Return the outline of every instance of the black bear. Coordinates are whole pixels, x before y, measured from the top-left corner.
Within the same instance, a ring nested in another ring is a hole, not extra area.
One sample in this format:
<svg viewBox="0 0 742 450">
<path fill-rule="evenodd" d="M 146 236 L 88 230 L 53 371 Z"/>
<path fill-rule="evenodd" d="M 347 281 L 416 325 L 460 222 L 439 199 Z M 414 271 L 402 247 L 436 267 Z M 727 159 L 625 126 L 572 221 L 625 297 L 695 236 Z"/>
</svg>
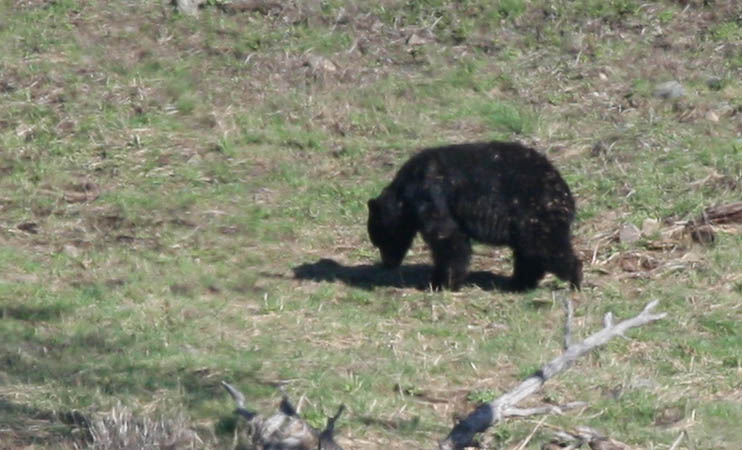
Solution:
<svg viewBox="0 0 742 450">
<path fill-rule="evenodd" d="M 424 149 L 409 159 L 399 170 L 393 180 L 378 197 L 369 200 L 368 230 L 371 242 L 380 250 L 382 262 L 388 268 L 400 266 L 418 230 L 433 253 L 434 268 L 431 283 L 434 289 L 448 288 L 456 291 L 466 279 L 471 255 L 470 239 L 493 245 L 507 245 L 513 250 L 514 270 L 506 285 L 510 290 L 519 291 L 535 288 L 547 271 L 570 283 L 572 289 L 579 289 L 582 277 L 582 264 L 572 248 L 570 228 L 575 216 L 575 203 L 568 186 L 554 166 L 541 153 L 517 143 L 487 142 L 464 144 Z"/>
</svg>

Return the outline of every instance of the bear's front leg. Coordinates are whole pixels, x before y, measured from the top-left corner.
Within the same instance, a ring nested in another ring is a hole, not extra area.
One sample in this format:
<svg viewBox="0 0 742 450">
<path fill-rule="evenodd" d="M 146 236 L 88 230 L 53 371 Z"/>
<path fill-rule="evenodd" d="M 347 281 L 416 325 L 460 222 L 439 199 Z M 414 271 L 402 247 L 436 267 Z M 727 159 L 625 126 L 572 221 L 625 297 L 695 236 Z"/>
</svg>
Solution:
<svg viewBox="0 0 742 450">
<path fill-rule="evenodd" d="M 447 236 L 443 237 L 434 235 L 428 236 L 422 235 L 430 247 L 433 256 L 434 268 L 431 283 L 433 290 L 439 290 L 446 288 L 455 291 L 459 289 L 467 277 L 471 254 L 471 247 L 469 239 L 466 235 L 457 229 L 456 231 Z"/>
<path fill-rule="evenodd" d="M 434 267 L 431 283 L 433 290 L 440 290 L 446 288 L 453 290 L 458 290 L 467 277 L 471 253 L 471 246 L 469 238 L 451 216 L 440 187 L 434 184 L 428 187 L 429 199 L 425 199 L 426 195 L 417 195 L 417 218 L 420 228 L 420 233 L 432 252 Z"/>
</svg>

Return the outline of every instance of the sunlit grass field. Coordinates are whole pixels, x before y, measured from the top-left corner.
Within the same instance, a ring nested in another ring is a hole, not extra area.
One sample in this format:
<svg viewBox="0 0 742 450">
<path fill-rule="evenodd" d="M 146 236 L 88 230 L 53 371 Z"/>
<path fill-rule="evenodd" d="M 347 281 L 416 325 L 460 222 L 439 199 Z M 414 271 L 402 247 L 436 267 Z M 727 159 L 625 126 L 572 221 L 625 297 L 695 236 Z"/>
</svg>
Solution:
<svg viewBox="0 0 742 450">
<path fill-rule="evenodd" d="M 340 403 L 349 407 L 338 424 L 337 439 L 347 449 L 433 448 L 459 416 L 506 391 L 561 351 L 564 314 L 557 296 L 570 295 L 566 285 L 551 276 L 526 294 L 505 293 L 476 282 L 457 292 L 432 292 L 421 287 L 430 272 L 430 256 L 419 238 L 398 273 L 377 269 L 378 255 L 366 236 L 366 202 L 388 183 L 401 163 L 418 149 L 440 144 L 492 139 L 521 141 L 544 152 L 558 167 L 578 201 L 575 244 L 585 264 L 583 291 L 574 294 L 577 338 L 597 330 L 608 310 L 621 318 L 633 316 L 654 298 L 669 317 L 608 344 L 547 385 L 533 404 L 586 401 L 587 407 L 547 419 L 525 448 L 539 449 L 558 430 L 587 425 L 637 448 L 667 449 L 685 432 L 676 449 L 736 449 L 742 437 L 742 224 L 715 225 L 713 245 L 694 242 L 683 227 L 709 207 L 741 201 L 742 183 L 742 10 L 735 0 L 638 2 L 632 0 L 290 1 L 258 10 L 229 14 L 218 7 L 227 1 L 207 1 L 196 17 L 179 14 L 165 1 L 0 0 L 0 448 L 98 448 L 82 422 L 127 409 L 135 420 L 165 421 L 194 433 L 188 446 L 235 449 L 233 403 L 219 383 L 225 379 L 244 392 L 252 409 L 272 413 L 284 390 L 311 424 L 321 428 Z M 536 419 L 511 420 L 486 433 L 490 448 L 516 449 L 534 429 Z M 475 245 L 474 272 L 510 274 L 510 251 Z M 678 98 L 656 96 L 656 86 L 673 79 L 683 86 Z M 620 240 L 621 230 L 632 224 L 641 232 L 636 240 Z"/>
</svg>

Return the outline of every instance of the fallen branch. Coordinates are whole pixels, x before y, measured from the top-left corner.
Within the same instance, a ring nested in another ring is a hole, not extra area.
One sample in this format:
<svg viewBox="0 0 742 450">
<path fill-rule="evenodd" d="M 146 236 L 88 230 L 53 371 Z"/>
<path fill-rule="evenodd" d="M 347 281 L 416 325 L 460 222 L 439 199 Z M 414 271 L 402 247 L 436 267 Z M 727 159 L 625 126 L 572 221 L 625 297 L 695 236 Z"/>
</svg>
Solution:
<svg viewBox="0 0 742 450">
<path fill-rule="evenodd" d="M 252 447 L 258 450 L 278 449 L 289 450 L 344 450 L 334 440 L 333 436 L 335 423 L 344 410 L 344 405 L 340 406 L 335 416 L 329 418 L 326 428 L 321 432 L 311 426 L 298 416 L 297 411 L 285 395 L 282 400 L 279 407 L 279 412 L 267 418 L 245 408 L 245 397 L 239 390 L 222 380 L 222 384 L 232 397 L 237 406 L 235 412 L 245 418 L 248 424 L 247 435 L 251 441 Z"/>
<path fill-rule="evenodd" d="M 523 411 L 515 406 L 527 397 L 539 391 L 545 382 L 572 366 L 578 358 L 618 336 L 622 336 L 630 328 L 642 326 L 665 317 L 667 313 L 653 314 L 652 311 L 659 303 L 655 300 L 646 305 L 642 312 L 635 317 L 614 324 L 611 315 L 607 314 L 604 320 L 604 328 L 580 342 L 575 344 L 567 342 L 567 347 L 563 354 L 554 359 L 524 381 L 513 390 L 499 397 L 491 402 L 480 406 L 467 417 L 454 426 L 447 438 L 439 443 L 439 449 L 444 450 L 460 449 L 474 445 L 474 436 L 508 417 L 516 415 L 521 416 Z M 571 319 L 569 313 L 565 335 L 570 336 Z M 547 409 L 537 409 L 537 413 L 551 412 Z"/>
<path fill-rule="evenodd" d="M 670 450 L 676 450 L 678 447 L 683 438 L 686 434 L 686 432 L 684 429 L 678 436 L 669 449 Z"/>
<path fill-rule="evenodd" d="M 694 221 L 697 225 L 704 224 L 742 223 L 742 202 L 737 202 L 718 206 L 706 208 L 700 216 Z"/>
</svg>

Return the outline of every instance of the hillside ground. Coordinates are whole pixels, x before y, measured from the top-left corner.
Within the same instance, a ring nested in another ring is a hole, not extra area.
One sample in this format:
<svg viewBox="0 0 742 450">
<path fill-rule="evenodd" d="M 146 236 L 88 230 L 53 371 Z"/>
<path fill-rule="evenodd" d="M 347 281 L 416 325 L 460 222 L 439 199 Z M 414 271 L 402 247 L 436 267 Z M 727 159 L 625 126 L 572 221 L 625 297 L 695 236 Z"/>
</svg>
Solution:
<svg viewBox="0 0 742 450">
<path fill-rule="evenodd" d="M 219 383 L 224 379 L 243 390 L 252 409 L 271 413 L 285 391 L 310 423 L 320 428 L 341 402 L 349 407 L 337 426 L 338 441 L 348 449 L 432 448 L 459 416 L 511 387 L 561 351 L 564 315 L 558 297 L 573 296 L 578 338 L 598 329 L 606 311 L 622 318 L 636 314 L 649 300 L 658 299 L 668 318 L 611 342 L 547 385 L 533 404 L 585 401 L 586 407 L 546 419 L 524 448 L 540 448 L 557 430 L 586 425 L 636 448 L 668 449 L 682 435 L 675 449 L 737 449 L 742 441 L 742 225 L 714 224 L 693 239 L 686 225 L 709 208 L 739 201 L 742 194 L 742 10 L 736 0 L 639 2 L 634 0 L 286 1 L 240 12 L 217 0 L 207 2 L 197 16 L 178 15 L 166 1 L 0 0 L 0 448 L 102 448 L 127 426 L 145 426 L 197 448 L 235 448 L 233 405 Z M 511 270 L 509 250 L 475 246 L 473 283 L 456 293 L 421 289 L 430 272 L 430 256 L 418 239 L 400 272 L 383 272 L 365 231 L 366 201 L 377 194 L 404 160 L 422 146 L 487 139 L 517 140 L 540 149 L 560 169 L 578 200 L 575 244 L 585 262 L 584 290 L 573 295 L 553 276 L 525 295 L 500 292 L 485 281 Z M 519 449 L 541 418 L 508 421 L 485 434 L 490 449 Z"/>
</svg>

